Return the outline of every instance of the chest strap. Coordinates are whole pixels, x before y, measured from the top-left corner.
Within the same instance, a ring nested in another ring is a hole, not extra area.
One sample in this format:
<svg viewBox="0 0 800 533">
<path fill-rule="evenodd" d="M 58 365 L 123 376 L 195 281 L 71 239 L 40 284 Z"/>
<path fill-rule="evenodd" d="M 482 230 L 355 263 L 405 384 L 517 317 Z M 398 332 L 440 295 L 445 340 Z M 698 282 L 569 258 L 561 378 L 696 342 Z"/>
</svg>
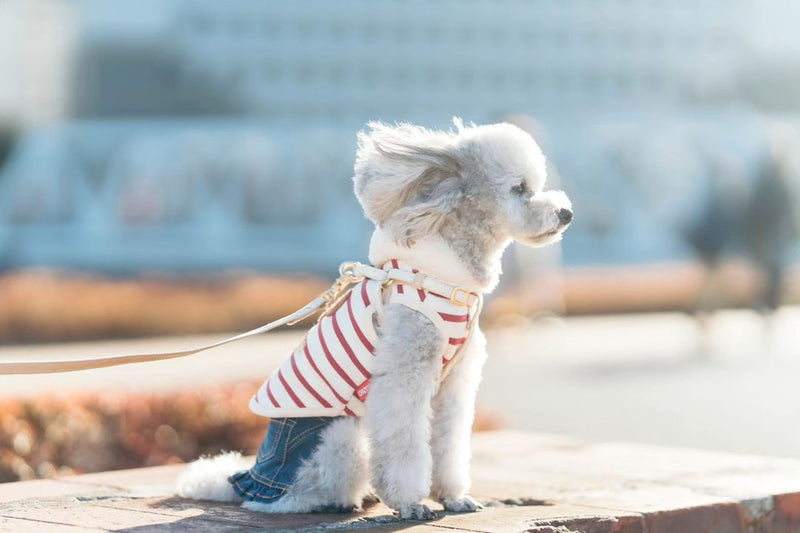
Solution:
<svg viewBox="0 0 800 533">
<path fill-rule="evenodd" d="M 391 282 L 403 283 L 448 299 L 454 304 L 467 307 L 471 307 L 479 301 L 480 295 L 463 287 L 451 285 L 420 272 L 416 273 L 398 268 L 392 268 L 385 270 L 360 263 L 346 263 L 341 266 L 343 272 L 351 272 L 357 276 L 362 276 L 385 284 Z"/>
</svg>

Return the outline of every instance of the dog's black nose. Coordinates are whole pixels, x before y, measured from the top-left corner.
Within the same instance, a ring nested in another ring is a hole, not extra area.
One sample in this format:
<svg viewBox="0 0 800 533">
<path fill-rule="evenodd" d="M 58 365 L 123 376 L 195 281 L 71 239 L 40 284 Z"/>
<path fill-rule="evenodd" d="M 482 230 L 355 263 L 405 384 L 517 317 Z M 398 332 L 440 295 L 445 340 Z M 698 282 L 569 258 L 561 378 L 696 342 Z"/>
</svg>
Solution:
<svg viewBox="0 0 800 533">
<path fill-rule="evenodd" d="M 573 213 L 570 209 L 560 208 L 557 213 L 559 220 L 562 224 L 567 224 L 573 219 Z"/>
</svg>

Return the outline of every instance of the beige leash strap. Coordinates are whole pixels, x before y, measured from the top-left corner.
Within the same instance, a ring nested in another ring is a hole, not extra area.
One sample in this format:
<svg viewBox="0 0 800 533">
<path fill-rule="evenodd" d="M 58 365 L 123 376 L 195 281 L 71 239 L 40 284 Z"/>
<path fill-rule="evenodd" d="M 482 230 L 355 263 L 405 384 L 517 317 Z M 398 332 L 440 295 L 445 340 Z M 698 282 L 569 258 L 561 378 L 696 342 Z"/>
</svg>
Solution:
<svg viewBox="0 0 800 533">
<path fill-rule="evenodd" d="M 202 347 L 183 351 L 159 353 L 121 355 L 95 358 L 54 361 L 0 361 L 0 375 L 56 373 L 101 368 L 136 363 L 164 360 L 189 356 L 256 335 L 267 332 L 282 326 L 294 324 L 333 302 L 337 300 L 349 285 L 362 280 L 363 276 L 354 274 L 352 263 L 345 263 L 340 268 L 340 276 L 332 286 L 319 296 L 298 311 L 272 322 L 249 331 Z"/>
<path fill-rule="evenodd" d="M 285 325 L 291 325 L 307 317 L 322 308 L 328 309 L 335 305 L 346 292 L 349 286 L 368 278 L 383 282 L 394 280 L 403 283 L 414 283 L 407 279 L 407 273 L 393 269 L 388 272 L 359 263 L 343 263 L 340 267 L 340 276 L 331 287 L 298 311 L 272 322 L 249 331 L 202 347 L 183 351 L 159 353 L 132 354 L 82 359 L 47 361 L 0 361 L 0 375 L 58 373 L 101 368 L 136 363 L 156 361 L 185 357 L 209 350 L 220 346 L 270 331 Z M 460 356 L 470 337 L 482 305 L 482 298 L 478 295 L 460 287 L 454 287 L 428 277 L 421 285 L 426 289 L 450 298 L 455 304 L 471 306 L 474 302 L 478 304 L 470 324 L 467 340 L 444 370 L 443 379 Z"/>
</svg>

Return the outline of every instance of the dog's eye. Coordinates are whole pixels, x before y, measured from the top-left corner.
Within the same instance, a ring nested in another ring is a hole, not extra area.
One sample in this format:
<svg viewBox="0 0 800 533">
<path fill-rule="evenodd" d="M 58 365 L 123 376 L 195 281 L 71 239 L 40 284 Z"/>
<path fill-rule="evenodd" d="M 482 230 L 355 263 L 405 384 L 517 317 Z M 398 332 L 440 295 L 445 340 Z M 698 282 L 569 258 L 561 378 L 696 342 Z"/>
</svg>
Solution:
<svg viewBox="0 0 800 533">
<path fill-rule="evenodd" d="M 526 195 L 528 192 L 527 184 L 524 182 L 522 182 L 517 185 L 516 185 L 511 188 L 511 192 L 516 195 L 521 196 Z"/>
</svg>

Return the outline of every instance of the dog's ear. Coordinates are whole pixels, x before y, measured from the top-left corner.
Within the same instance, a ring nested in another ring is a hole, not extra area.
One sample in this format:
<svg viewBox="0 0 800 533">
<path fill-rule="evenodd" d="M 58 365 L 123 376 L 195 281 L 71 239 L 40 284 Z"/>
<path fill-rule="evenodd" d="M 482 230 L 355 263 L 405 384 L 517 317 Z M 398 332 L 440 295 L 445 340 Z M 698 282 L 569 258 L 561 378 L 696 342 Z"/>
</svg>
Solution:
<svg viewBox="0 0 800 533">
<path fill-rule="evenodd" d="M 377 122 L 368 124 L 368 129 L 359 133 L 359 145 L 355 168 L 355 192 L 368 217 L 378 226 L 390 233 L 398 243 L 409 245 L 422 236 L 436 231 L 446 215 L 455 207 L 462 196 L 461 166 L 454 143 L 455 133 L 435 131 L 407 124 L 392 126 Z"/>
</svg>

